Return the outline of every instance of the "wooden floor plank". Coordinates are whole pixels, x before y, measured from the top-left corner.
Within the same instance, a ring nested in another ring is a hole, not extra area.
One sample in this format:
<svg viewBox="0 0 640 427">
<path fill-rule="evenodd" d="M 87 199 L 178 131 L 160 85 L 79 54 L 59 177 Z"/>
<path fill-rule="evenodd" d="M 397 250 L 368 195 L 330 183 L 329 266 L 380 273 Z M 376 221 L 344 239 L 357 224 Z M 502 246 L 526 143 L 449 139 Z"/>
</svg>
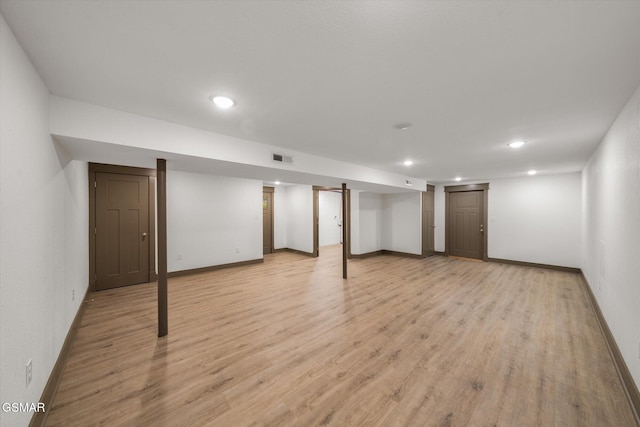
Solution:
<svg viewBox="0 0 640 427">
<path fill-rule="evenodd" d="M 155 283 L 92 293 L 46 424 L 51 426 L 88 425 L 174 426 L 306 426 L 310 425 L 423 426 L 635 426 L 634 420 L 578 274 L 526 267 L 435 257 L 422 260 L 387 256 L 349 261 L 349 281 L 341 278 L 341 246 L 323 248 L 320 259 L 284 252 L 266 256 L 265 263 L 171 279 L 169 285 L 169 336 L 157 339 Z"/>
</svg>

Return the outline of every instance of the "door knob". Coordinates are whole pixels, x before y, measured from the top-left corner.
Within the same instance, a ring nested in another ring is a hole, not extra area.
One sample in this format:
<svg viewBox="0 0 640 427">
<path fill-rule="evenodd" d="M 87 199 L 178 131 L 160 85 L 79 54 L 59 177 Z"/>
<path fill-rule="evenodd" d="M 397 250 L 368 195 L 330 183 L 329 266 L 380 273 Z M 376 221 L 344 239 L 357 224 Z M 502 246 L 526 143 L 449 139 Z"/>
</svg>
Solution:
<svg viewBox="0 0 640 427">
<path fill-rule="evenodd" d="M 143 240 L 146 238 L 147 234 L 145 231 L 143 234 L 142 232 L 142 236 L 141 234 Z"/>
</svg>

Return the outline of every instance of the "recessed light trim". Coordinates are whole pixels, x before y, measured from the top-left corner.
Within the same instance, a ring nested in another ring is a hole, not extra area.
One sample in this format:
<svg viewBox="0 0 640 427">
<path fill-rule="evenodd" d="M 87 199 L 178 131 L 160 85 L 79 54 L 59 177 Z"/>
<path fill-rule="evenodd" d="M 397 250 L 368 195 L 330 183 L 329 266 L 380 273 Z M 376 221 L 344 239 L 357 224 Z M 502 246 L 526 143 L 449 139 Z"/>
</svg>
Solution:
<svg viewBox="0 0 640 427">
<path fill-rule="evenodd" d="M 279 181 L 275 181 L 275 185 L 280 185 L 281 182 Z"/>
<path fill-rule="evenodd" d="M 463 179 L 460 177 L 456 177 L 455 180 L 457 182 L 459 182 Z"/>
<path fill-rule="evenodd" d="M 233 106 L 235 103 L 232 99 L 224 96 L 211 96 L 210 99 L 216 106 L 222 109 L 227 109 Z"/>
<path fill-rule="evenodd" d="M 525 145 L 525 141 L 514 141 L 508 144 L 508 146 L 512 148 L 519 148 Z"/>
<path fill-rule="evenodd" d="M 393 127 L 398 130 L 405 130 L 412 126 L 412 123 L 408 122 L 399 122 L 401 123 L 394 124 Z"/>
<path fill-rule="evenodd" d="M 528 175 L 532 176 L 537 174 L 537 171 L 535 170 L 530 170 L 526 173 L 528 173 Z"/>
<path fill-rule="evenodd" d="M 404 166 L 409 166 L 413 165 L 414 162 L 412 160 L 408 159 L 403 162 Z"/>
</svg>

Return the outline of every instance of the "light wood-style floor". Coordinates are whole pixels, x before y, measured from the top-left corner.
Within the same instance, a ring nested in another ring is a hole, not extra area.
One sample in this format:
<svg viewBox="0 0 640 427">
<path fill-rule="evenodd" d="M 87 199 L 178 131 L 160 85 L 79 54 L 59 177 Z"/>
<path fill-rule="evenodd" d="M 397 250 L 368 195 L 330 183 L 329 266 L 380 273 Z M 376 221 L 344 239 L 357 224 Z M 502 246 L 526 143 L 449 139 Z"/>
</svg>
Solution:
<svg viewBox="0 0 640 427">
<path fill-rule="evenodd" d="M 157 339 L 155 283 L 92 294 L 57 395 L 47 425 L 226 426 L 635 426 L 633 418 L 578 274 L 441 257 L 420 260 L 386 256 L 349 261 L 350 280 L 341 279 L 340 247 L 322 248 L 320 259 L 287 253 L 268 255 L 265 263 L 169 280 L 169 336 Z"/>
</svg>

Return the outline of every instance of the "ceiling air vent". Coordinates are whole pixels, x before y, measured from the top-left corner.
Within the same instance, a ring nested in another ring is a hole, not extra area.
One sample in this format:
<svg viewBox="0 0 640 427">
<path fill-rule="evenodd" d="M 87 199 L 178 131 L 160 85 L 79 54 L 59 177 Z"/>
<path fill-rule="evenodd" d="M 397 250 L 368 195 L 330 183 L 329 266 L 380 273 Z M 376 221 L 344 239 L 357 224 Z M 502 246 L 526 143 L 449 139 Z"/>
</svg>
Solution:
<svg viewBox="0 0 640 427">
<path fill-rule="evenodd" d="M 285 155 L 276 153 L 273 153 L 272 158 L 273 161 L 275 162 L 288 164 L 292 164 L 293 162 L 292 157 L 290 156 Z"/>
</svg>

